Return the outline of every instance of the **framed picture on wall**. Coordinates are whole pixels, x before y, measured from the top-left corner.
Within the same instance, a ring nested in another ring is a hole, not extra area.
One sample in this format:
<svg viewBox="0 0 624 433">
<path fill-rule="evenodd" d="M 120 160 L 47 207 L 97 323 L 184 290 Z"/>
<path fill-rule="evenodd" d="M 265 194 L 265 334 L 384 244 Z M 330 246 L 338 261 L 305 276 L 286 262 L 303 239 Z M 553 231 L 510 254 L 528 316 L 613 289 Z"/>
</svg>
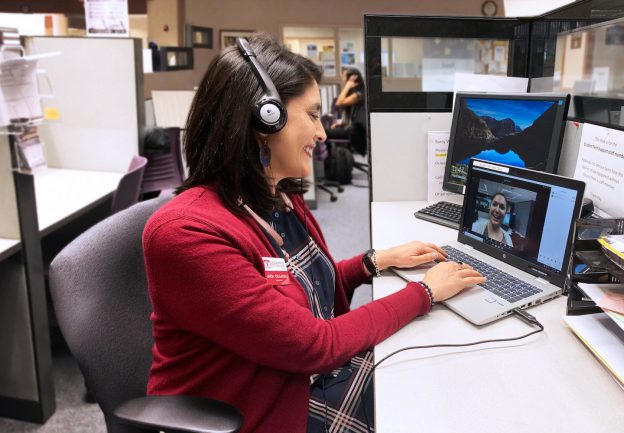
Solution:
<svg viewBox="0 0 624 433">
<path fill-rule="evenodd" d="M 213 28 L 194 26 L 190 24 L 186 24 L 185 27 L 185 39 L 184 37 L 186 47 L 201 48 L 213 48 Z"/>
<path fill-rule="evenodd" d="M 249 37 L 255 32 L 252 30 L 220 30 L 220 49 L 223 49 L 235 45 L 236 38 L 241 37 Z"/>
</svg>

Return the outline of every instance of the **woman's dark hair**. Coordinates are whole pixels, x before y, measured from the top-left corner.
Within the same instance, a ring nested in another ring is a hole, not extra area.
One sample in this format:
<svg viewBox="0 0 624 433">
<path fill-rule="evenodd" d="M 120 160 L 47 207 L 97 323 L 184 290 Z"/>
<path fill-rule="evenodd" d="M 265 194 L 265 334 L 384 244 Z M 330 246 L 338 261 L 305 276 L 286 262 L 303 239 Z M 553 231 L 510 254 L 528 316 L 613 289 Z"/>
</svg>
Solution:
<svg viewBox="0 0 624 433">
<path fill-rule="evenodd" d="M 351 67 L 346 67 L 342 69 L 345 76 L 345 80 L 349 80 L 352 75 L 357 77 L 356 85 L 348 91 L 348 95 L 352 95 L 354 93 L 359 93 L 359 98 L 356 104 L 344 107 L 348 121 L 348 126 L 352 128 L 355 123 L 365 124 L 364 98 L 365 92 L 364 79 L 361 73 L 357 68 Z"/>
<path fill-rule="evenodd" d="M 267 212 L 281 203 L 272 193 L 260 161 L 258 136 L 252 126 L 252 106 L 260 97 L 263 91 L 250 66 L 237 47 L 233 46 L 225 49 L 211 61 L 194 98 L 187 121 L 183 147 L 189 174 L 178 193 L 195 186 L 214 184 L 223 203 L 234 212 L 240 212 L 239 198 L 255 210 Z M 284 106 L 292 99 L 303 94 L 314 81 L 320 82 L 322 70 L 311 61 L 287 50 L 266 34 L 255 34 L 249 41 L 258 61 L 263 65 L 278 91 Z M 300 179 L 284 179 L 277 186 L 278 191 L 291 192 L 301 192 L 303 187 Z"/>
<path fill-rule="evenodd" d="M 496 196 L 500 196 L 504 198 L 505 202 L 505 208 L 507 212 L 508 206 L 508 202 L 507 198 L 504 193 L 500 192 L 496 192 L 498 193 L 493 194 L 491 198 L 490 206 Z"/>
<path fill-rule="evenodd" d="M 364 83 L 364 79 L 361 73 L 357 68 L 351 67 L 346 67 L 342 70 L 347 81 L 351 76 L 355 75 L 357 78 L 356 85 L 350 90 L 349 95 L 355 92 L 359 92 L 363 95 L 365 90 Z"/>
</svg>

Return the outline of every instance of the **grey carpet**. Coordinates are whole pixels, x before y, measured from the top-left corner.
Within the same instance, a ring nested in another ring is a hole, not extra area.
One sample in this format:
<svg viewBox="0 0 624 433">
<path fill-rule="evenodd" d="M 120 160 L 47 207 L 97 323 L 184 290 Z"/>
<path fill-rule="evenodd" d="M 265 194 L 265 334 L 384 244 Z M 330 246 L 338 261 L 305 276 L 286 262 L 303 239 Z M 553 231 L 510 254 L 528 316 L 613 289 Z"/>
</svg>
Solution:
<svg viewBox="0 0 624 433">
<path fill-rule="evenodd" d="M 54 349 L 54 377 L 56 393 L 57 409 L 51 418 L 43 425 L 23 422 L 0 417 L 0 433 L 11 433 L 36 432 L 41 433 L 106 433 L 103 417 L 97 405 L 85 403 L 83 397 L 85 391 L 82 377 L 78 368 L 70 353 L 61 346 Z M 333 257 L 337 261 L 363 252 L 370 248 L 368 189 L 347 185 L 336 202 L 330 202 L 329 195 L 317 189 L 317 208 L 313 212 L 323 231 Z M 370 301 L 372 296 L 371 286 L 365 285 L 356 290 L 351 306 L 355 308 Z M 364 173 L 354 170 L 353 175 L 353 184 L 366 185 L 367 179 Z"/>
</svg>

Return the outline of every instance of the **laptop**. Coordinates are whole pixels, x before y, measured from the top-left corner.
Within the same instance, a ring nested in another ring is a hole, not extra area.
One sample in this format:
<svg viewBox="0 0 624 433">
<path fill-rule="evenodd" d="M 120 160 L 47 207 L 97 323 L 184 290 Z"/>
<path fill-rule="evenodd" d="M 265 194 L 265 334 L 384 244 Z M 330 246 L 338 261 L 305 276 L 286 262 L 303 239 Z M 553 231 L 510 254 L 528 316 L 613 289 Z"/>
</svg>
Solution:
<svg viewBox="0 0 624 433">
<path fill-rule="evenodd" d="M 457 242 L 441 246 L 449 255 L 449 259 L 470 264 L 488 278 L 485 284 L 472 287 L 444 302 L 450 309 L 476 325 L 488 323 L 510 314 L 514 308 L 524 308 L 544 302 L 557 296 L 563 292 L 570 264 L 571 246 L 575 222 L 579 215 L 585 186 L 584 182 L 560 176 L 497 163 L 473 159 L 470 163 Z M 422 280 L 422 269 L 407 269 L 392 269 L 401 277 L 408 281 Z"/>
</svg>

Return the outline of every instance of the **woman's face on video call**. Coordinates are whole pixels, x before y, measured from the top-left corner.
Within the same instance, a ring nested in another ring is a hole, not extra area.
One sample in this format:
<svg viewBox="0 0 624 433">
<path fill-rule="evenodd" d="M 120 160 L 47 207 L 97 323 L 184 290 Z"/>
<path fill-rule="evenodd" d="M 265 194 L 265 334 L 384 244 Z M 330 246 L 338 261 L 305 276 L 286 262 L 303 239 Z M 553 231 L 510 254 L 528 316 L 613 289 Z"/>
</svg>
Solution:
<svg viewBox="0 0 624 433">
<path fill-rule="evenodd" d="M 326 137 L 325 132 L 320 120 L 321 106 L 320 91 L 316 82 L 312 81 L 303 94 L 293 98 L 286 104 L 288 119 L 283 129 L 269 138 L 268 144 L 271 151 L 271 160 L 270 167 L 272 176 L 278 180 L 288 177 L 305 177 L 311 175 L 313 151 L 317 141 L 324 141 Z"/>
<path fill-rule="evenodd" d="M 506 214 L 507 206 L 506 199 L 501 195 L 495 195 L 492 199 L 490 205 L 489 211 L 490 221 L 495 225 L 500 225 L 502 222 Z"/>
</svg>

